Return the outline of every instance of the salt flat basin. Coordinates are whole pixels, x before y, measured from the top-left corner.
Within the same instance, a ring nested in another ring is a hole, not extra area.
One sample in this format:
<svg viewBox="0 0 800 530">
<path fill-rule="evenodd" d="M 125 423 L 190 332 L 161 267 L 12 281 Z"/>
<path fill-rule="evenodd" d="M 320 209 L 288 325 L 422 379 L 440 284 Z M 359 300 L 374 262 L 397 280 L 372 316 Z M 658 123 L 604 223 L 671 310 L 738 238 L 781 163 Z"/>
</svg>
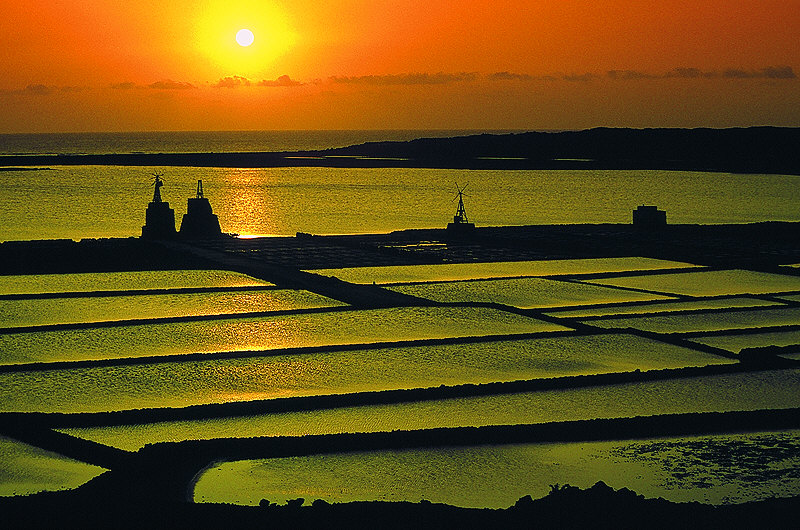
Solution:
<svg viewBox="0 0 800 530">
<path fill-rule="evenodd" d="M 595 284 L 641 289 L 667 293 L 694 296 L 708 296 L 730 294 L 759 294 L 796 291 L 800 290 L 800 277 L 787 275 L 741 270 L 705 271 L 600 279 L 590 281 Z"/>
<path fill-rule="evenodd" d="M 562 326 L 494 309 L 475 307 L 408 307 L 370 310 L 353 310 L 294 314 L 252 318 L 195 322 L 179 322 L 90 329 L 44 331 L 0 335 L 0 365 L 40 361 L 67 361 L 211 352 L 260 350 L 439 338 L 556 331 L 569 329 Z"/>
<path fill-rule="evenodd" d="M 599 303 L 628 302 L 669 299 L 669 297 L 655 294 L 624 290 L 586 284 L 553 280 L 542 278 L 515 278 L 504 279 L 397 285 L 388 288 L 394 291 L 439 302 L 449 303 L 458 302 L 493 302 L 521 308 L 546 308 Z"/>
<path fill-rule="evenodd" d="M 800 344 L 800 331 L 790 331 L 761 333 L 754 331 L 753 333 L 725 335 L 720 335 L 693 337 L 689 341 L 721 348 L 736 353 L 740 352 L 743 348 L 752 348 L 772 346 L 784 346 Z"/>
<path fill-rule="evenodd" d="M 342 306 L 347 304 L 304 290 L 270 289 L 265 290 L 193 293 L 175 293 L 117 296 L 107 296 L 46 299 L 0 300 L 0 327 L 13 327 L 71 323 L 85 323 L 132 319 L 178 317 L 303 309 Z"/>
<path fill-rule="evenodd" d="M 107 470 L 100 467 L 73 460 L 51 452 L 8 438 L 0 436 L 0 460 L 2 467 L 0 474 L 0 496 L 30 495 L 42 491 L 55 491 L 76 488 Z"/>
<path fill-rule="evenodd" d="M 800 324 L 800 308 L 791 307 L 776 309 L 759 309 L 739 311 L 705 313 L 696 315 L 663 315 L 640 317 L 602 319 L 587 321 L 590 325 L 605 328 L 633 328 L 647 331 L 664 333 L 681 332 L 696 332 L 774 326 L 784 326 Z"/>
<path fill-rule="evenodd" d="M 111 291 L 208 287 L 237 287 L 274 285 L 274 284 L 231 271 L 211 270 L 180 270 L 176 271 L 141 271 L 94 273 L 23 275 L 0 276 L 0 294 L 24 294 Z"/>
<path fill-rule="evenodd" d="M 780 303 L 773 301 L 747 297 L 739 298 L 719 298 L 692 300 L 691 301 L 679 300 L 641 304 L 621 305 L 562 310 L 546 313 L 551 316 L 573 318 L 630 314 L 637 314 L 663 312 L 704 310 L 749 307 L 760 307 L 773 306 L 784 307 Z"/>
<path fill-rule="evenodd" d="M 344 281 L 365 284 L 409 283 L 439 281 L 451 281 L 529 276 L 567 275 L 695 267 L 696 265 L 679 262 L 640 257 L 620 257 L 614 258 L 522 261 L 512 262 L 462 263 L 420 265 L 408 265 L 307 270 L 307 272 L 328 276 L 334 276 Z"/>
<path fill-rule="evenodd" d="M 800 407 L 800 370 L 787 369 L 764 372 L 745 373 L 566 389 L 364 406 L 192 421 L 182 421 L 106 427 L 58 429 L 66 433 L 123 449 L 135 450 L 149 443 L 194 439 L 235 438 L 364 432 L 381 432 L 452 427 L 526 424 L 695 412 L 715 412 Z"/>
<path fill-rule="evenodd" d="M 457 344 L 429 345 L 277 355 L 272 357 L 160 363 L 109 367 L 81 367 L 29 372 L 0 373 L 0 410 L 23 412 L 85 412 L 170 407 L 287 397 L 431 387 L 446 385 L 475 384 L 529 379 L 701 366 L 730 363 L 729 359 L 644 338 L 621 335 L 570 336 Z"/>
<path fill-rule="evenodd" d="M 507 508 L 526 495 L 538 498 L 545 496 L 553 484 L 568 484 L 586 489 L 600 480 L 616 489 L 627 487 L 648 498 L 661 497 L 674 502 L 694 501 L 713 504 L 738 503 L 800 494 L 800 431 L 792 431 L 594 442 L 501 445 L 364 452 L 229 462 L 216 465 L 203 473 L 195 487 L 194 501 L 255 505 L 263 498 L 282 504 L 288 500 L 302 497 L 309 503 L 316 499 L 337 502 L 373 500 L 419 502 L 422 498 L 433 502 L 473 508 Z"/>
</svg>

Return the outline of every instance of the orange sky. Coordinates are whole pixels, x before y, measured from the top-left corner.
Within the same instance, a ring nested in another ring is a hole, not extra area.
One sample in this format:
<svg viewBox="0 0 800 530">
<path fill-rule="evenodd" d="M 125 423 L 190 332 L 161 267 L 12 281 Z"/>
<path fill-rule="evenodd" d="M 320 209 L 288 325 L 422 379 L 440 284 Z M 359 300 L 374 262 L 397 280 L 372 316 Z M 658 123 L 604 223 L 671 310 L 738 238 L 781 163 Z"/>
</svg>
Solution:
<svg viewBox="0 0 800 530">
<path fill-rule="evenodd" d="M 348 0 L 334 1 L 312 0 L 142 0 L 51 0 L 39 2 L 0 0 L 0 132 L 165 130 L 466 128 L 471 129 L 569 129 L 599 126 L 699 126 L 800 125 L 800 0 Z M 244 26 L 255 32 L 255 43 L 245 49 L 234 42 L 235 32 Z"/>
</svg>

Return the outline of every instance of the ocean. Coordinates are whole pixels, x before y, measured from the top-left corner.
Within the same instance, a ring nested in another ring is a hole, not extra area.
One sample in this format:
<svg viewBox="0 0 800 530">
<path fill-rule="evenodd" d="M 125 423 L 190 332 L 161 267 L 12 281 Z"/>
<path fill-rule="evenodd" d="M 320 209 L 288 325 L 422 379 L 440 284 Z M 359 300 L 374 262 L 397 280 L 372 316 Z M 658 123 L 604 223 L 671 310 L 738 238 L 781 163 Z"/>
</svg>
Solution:
<svg viewBox="0 0 800 530">
<path fill-rule="evenodd" d="M 162 195 L 175 211 L 178 224 L 200 180 L 224 231 L 245 236 L 291 236 L 299 232 L 318 234 L 381 233 L 404 229 L 444 227 L 456 211 L 455 186 L 466 186 L 465 203 L 469 220 L 480 226 L 588 223 L 629 223 L 632 210 L 641 204 L 653 204 L 666 211 L 669 223 L 745 223 L 765 221 L 800 221 L 800 189 L 797 176 L 673 171 L 518 170 L 514 171 L 446 169 L 352 168 L 276 168 L 254 169 L 52 165 L 32 171 L 0 171 L 0 241 L 43 239 L 72 239 L 139 236 L 146 206 L 152 197 L 152 173 L 164 173 Z M 381 140 L 406 140 L 422 137 L 473 134 L 480 131 L 242 131 L 216 132 L 25 134 L 0 135 L 0 154 L 277 151 L 327 148 Z"/>
</svg>

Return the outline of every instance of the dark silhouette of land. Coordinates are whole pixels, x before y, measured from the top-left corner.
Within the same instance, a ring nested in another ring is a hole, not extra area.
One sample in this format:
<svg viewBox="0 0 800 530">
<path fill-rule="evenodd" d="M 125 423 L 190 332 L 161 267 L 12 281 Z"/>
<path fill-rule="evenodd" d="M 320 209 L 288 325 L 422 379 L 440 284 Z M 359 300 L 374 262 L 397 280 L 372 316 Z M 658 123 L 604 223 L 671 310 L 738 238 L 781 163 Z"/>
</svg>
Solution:
<svg viewBox="0 0 800 530">
<path fill-rule="evenodd" d="M 774 271 L 781 265 L 800 262 L 800 222 L 765 222 L 761 223 L 718 225 L 668 225 L 656 231 L 642 231 L 630 224 L 552 225 L 493 227 L 478 227 L 466 237 L 454 237 L 444 229 L 406 230 L 386 234 L 331 236 L 299 234 L 295 237 L 278 237 L 247 239 L 225 237 L 182 244 L 133 238 L 68 240 L 12 241 L 0 243 L 0 274 L 25 274 L 226 268 L 233 264 L 224 262 L 244 257 L 269 270 L 267 280 L 293 287 L 303 280 L 297 269 L 305 269 L 456 262 L 530 260 L 638 256 L 681 261 L 701 265 Z M 783 274 L 792 274 L 800 271 L 782 267 Z"/>
<path fill-rule="evenodd" d="M 15 528 L 318 528 L 342 529 L 373 528 L 401 529 L 542 528 L 564 529 L 611 528 L 790 528 L 796 523 L 796 515 L 800 509 L 800 496 L 731 505 L 712 506 L 696 503 L 675 503 L 660 499 L 647 499 L 628 489 L 614 490 L 601 481 L 590 488 L 582 489 L 566 485 L 552 484 L 549 495 L 535 500 L 526 495 L 506 509 L 485 509 L 463 508 L 428 502 L 373 502 L 329 503 L 319 500 L 302 507 L 302 499 L 280 506 L 265 500 L 256 507 L 215 504 L 192 504 L 161 500 L 142 500 L 134 496 L 111 498 L 80 489 L 72 492 L 44 493 L 33 496 L 0 499 L 3 518 Z"/>
<path fill-rule="evenodd" d="M 800 128 L 753 127 L 722 129 L 624 129 L 607 128 L 549 133 L 485 134 L 451 138 L 431 138 L 402 142 L 376 142 L 347 147 L 317 151 L 214 153 L 146 153 L 75 155 L 16 155 L 0 156 L 0 166 L 67 165 L 193 166 L 198 167 L 408 167 L 488 169 L 646 169 L 712 171 L 744 173 L 800 174 Z"/>
</svg>

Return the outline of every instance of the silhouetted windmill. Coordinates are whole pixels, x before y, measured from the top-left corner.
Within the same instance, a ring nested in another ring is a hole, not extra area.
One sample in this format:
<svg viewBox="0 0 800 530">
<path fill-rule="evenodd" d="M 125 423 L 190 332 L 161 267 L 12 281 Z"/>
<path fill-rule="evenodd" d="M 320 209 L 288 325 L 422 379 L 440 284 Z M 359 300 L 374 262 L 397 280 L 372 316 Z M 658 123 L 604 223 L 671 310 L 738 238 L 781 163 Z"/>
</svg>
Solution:
<svg viewBox="0 0 800 530">
<path fill-rule="evenodd" d="M 463 187 L 459 187 L 456 183 L 457 192 L 453 200 L 458 199 L 457 211 L 454 217 L 453 223 L 469 223 L 466 213 L 463 201 L 464 191 L 468 185 L 468 184 Z"/>
<path fill-rule="evenodd" d="M 153 198 L 152 202 L 157 202 L 155 203 L 162 202 L 160 193 L 160 189 L 163 185 L 163 180 L 160 178 L 163 177 L 163 173 L 155 172 L 151 174 L 153 176 L 154 192 Z"/>
<path fill-rule="evenodd" d="M 458 204 L 456 213 L 453 218 L 453 222 L 447 224 L 447 230 L 450 235 L 462 237 L 472 232 L 475 228 L 474 223 L 469 223 L 467 216 L 463 200 L 464 192 L 467 186 L 461 187 L 457 184 L 456 185 L 457 192 L 453 200 L 458 199 Z"/>
</svg>

